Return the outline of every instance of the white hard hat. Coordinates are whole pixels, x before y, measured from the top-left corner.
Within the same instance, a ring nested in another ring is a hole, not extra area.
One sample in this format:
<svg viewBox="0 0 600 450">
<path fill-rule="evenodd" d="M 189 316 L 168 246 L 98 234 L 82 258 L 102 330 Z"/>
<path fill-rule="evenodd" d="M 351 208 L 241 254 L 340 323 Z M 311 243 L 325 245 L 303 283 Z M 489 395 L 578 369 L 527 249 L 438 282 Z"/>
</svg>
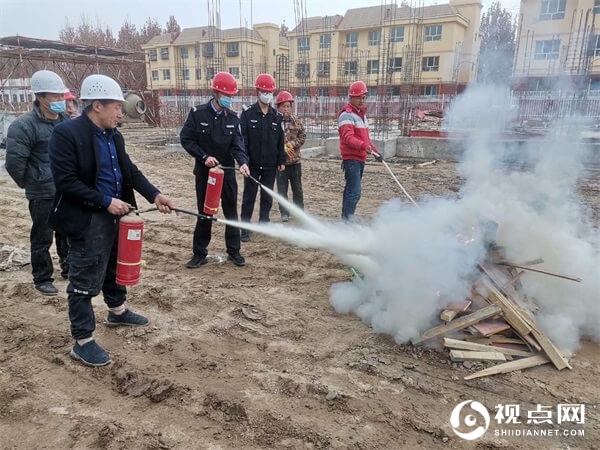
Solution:
<svg viewBox="0 0 600 450">
<path fill-rule="evenodd" d="M 34 94 L 41 93 L 48 93 L 63 94 L 69 91 L 65 86 L 61 78 L 54 72 L 47 70 L 41 70 L 34 73 L 31 78 L 31 89 Z"/>
<path fill-rule="evenodd" d="M 89 76 L 84 79 L 81 88 L 80 100 L 114 100 L 123 102 L 124 100 L 123 94 L 120 86 L 115 80 L 107 76 L 99 74 L 95 74 Z"/>
</svg>

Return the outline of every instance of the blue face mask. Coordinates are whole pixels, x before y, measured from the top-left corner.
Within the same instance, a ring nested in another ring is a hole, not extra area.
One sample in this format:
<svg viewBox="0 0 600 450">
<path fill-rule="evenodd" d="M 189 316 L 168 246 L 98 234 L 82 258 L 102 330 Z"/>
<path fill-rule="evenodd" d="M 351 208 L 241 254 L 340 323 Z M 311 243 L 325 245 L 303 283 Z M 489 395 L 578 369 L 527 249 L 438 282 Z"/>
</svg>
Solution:
<svg viewBox="0 0 600 450">
<path fill-rule="evenodd" d="M 221 95 L 218 101 L 218 102 L 221 107 L 226 108 L 230 108 L 232 104 L 232 98 L 227 96 Z"/>
<path fill-rule="evenodd" d="M 59 114 L 66 110 L 66 104 L 65 100 L 61 100 L 63 101 L 59 101 L 49 102 L 49 107 L 50 111 L 56 114 Z"/>
</svg>

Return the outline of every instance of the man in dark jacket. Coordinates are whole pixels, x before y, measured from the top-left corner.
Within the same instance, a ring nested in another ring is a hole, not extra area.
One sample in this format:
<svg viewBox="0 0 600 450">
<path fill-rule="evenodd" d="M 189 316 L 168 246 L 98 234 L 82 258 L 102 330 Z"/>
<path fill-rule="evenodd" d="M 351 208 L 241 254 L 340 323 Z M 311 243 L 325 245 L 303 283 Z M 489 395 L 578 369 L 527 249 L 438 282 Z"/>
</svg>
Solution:
<svg viewBox="0 0 600 450">
<path fill-rule="evenodd" d="M 58 291 L 54 284 L 53 265 L 49 250 L 53 241 L 53 232 L 47 222 L 55 191 L 48 154 L 48 141 L 55 125 L 69 118 L 63 112 L 65 108 L 64 94 L 69 91 L 56 73 L 42 69 L 31 76 L 31 87 L 35 97 L 33 109 L 12 122 L 7 132 L 7 149 L 5 166 L 9 174 L 20 188 L 24 188 L 29 204 L 29 209 L 32 220 L 30 238 L 31 266 L 35 288 L 44 295 L 57 295 Z M 63 279 L 68 277 L 68 265 L 66 261 L 68 246 L 66 240 L 60 233 L 55 233 L 56 245 Z"/>
<path fill-rule="evenodd" d="M 286 154 L 284 148 L 284 130 L 282 124 L 282 115 L 275 109 L 271 105 L 275 88 L 275 81 L 270 74 L 260 74 L 257 78 L 255 84 L 257 91 L 258 101 L 241 113 L 241 131 L 249 157 L 250 176 L 272 190 L 276 179 L 277 170 L 281 171 L 285 170 Z M 244 189 L 242 201 L 241 217 L 242 221 L 250 222 L 259 186 L 254 181 L 247 177 L 244 181 Z M 272 198 L 261 191 L 260 199 L 259 222 L 269 222 L 269 216 L 272 205 Z M 250 232 L 242 229 L 241 238 L 242 242 L 250 241 Z"/>
<path fill-rule="evenodd" d="M 89 366 L 102 366 L 110 363 L 110 356 L 92 339 L 95 323 L 92 298 L 102 292 L 109 310 L 106 322 L 107 326 L 147 325 L 148 319 L 125 308 L 127 289 L 116 283 L 117 247 L 119 217 L 129 212 L 131 207 L 136 207 L 134 189 L 165 214 L 175 207 L 173 203 L 151 184 L 126 154 L 123 137 L 115 127 L 123 117 L 122 110 L 123 95 L 117 82 L 105 75 L 91 75 L 82 82 L 81 99 L 84 103 L 84 113 L 80 116 L 56 126 L 49 143 L 50 164 L 56 187 L 56 193 L 50 216 L 50 227 L 68 236 L 70 273 L 67 290 L 71 333 L 76 342 L 70 355 Z"/>
<path fill-rule="evenodd" d="M 198 212 L 202 214 L 210 168 L 220 165 L 226 167 L 221 195 L 221 203 L 225 219 L 238 221 L 237 208 L 237 182 L 233 168 L 235 159 L 238 163 L 240 172 L 245 176 L 249 175 L 248 159 L 240 132 L 239 117 L 230 109 L 232 98 L 238 91 L 235 78 L 229 72 L 219 72 L 214 77 L 212 82 L 213 98 L 206 104 L 192 108 L 180 133 L 181 144 L 187 152 L 195 158 L 194 174 Z M 211 239 L 212 221 L 198 217 L 193 238 L 193 257 L 185 266 L 190 269 L 197 268 L 206 263 L 207 249 Z M 240 230 L 227 224 L 225 228 L 225 240 L 229 259 L 237 266 L 245 266 L 245 260 L 240 253 Z"/>
</svg>

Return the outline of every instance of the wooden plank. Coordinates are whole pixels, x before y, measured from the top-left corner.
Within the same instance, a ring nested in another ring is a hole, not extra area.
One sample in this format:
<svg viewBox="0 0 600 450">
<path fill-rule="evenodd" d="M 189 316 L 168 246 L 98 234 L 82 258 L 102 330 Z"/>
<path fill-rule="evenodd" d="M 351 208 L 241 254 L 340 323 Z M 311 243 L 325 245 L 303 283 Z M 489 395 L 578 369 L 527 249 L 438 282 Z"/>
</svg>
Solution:
<svg viewBox="0 0 600 450">
<path fill-rule="evenodd" d="M 503 310 L 504 319 L 520 334 L 524 336 L 529 334 L 531 331 L 531 327 L 523 317 L 515 310 L 516 308 L 489 280 L 483 277 L 480 280 L 488 292 L 488 301 L 499 306 Z"/>
<path fill-rule="evenodd" d="M 518 338 L 511 338 L 500 335 L 493 335 L 489 337 L 489 338 L 492 343 L 498 343 L 517 344 L 526 345 L 524 341 Z"/>
<path fill-rule="evenodd" d="M 478 323 L 473 325 L 473 326 L 478 332 L 484 336 L 488 336 L 493 335 L 511 328 L 509 324 L 505 321 L 501 319 L 487 319 L 489 320 L 482 321 Z"/>
<path fill-rule="evenodd" d="M 448 322 L 454 319 L 459 313 L 467 310 L 471 304 L 471 300 L 467 299 L 463 301 L 458 303 L 452 303 L 446 306 L 446 307 L 440 316 L 441 320 Z"/>
<path fill-rule="evenodd" d="M 485 273 L 501 293 L 519 307 L 529 313 L 533 313 L 533 311 L 537 310 L 537 305 L 532 305 L 530 300 L 525 296 L 523 292 L 519 292 L 510 281 L 512 277 L 510 272 L 510 268 L 495 265 L 487 263 L 481 263 L 479 266 L 481 270 Z"/>
<path fill-rule="evenodd" d="M 464 377 L 464 380 L 469 380 L 482 377 L 524 369 L 533 367 L 551 362 L 549 358 L 543 355 L 537 355 L 526 358 L 516 360 L 500 364 L 487 368 Z"/>
<path fill-rule="evenodd" d="M 525 265 L 518 264 L 507 261 L 501 261 L 496 264 L 512 267 L 544 274 L 565 279 L 578 282 L 580 282 L 583 280 L 581 278 L 567 275 L 555 272 L 548 271 L 529 266 Z"/>
<path fill-rule="evenodd" d="M 463 350 L 481 351 L 488 352 L 498 352 L 507 355 L 511 355 L 527 357 L 534 355 L 530 352 L 508 348 L 496 347 L 496 346 L 480 344 L 471 342 L 467 342 L 449 338 L 444 338 L 444 345 L 445 347 Z"/>
<path fill-rule="evenodd" d="M 499 352 L 468 351 L 462 350 L 450 350 L 450 357 L 453 362 L 471 361 L 475 360 L 482 361 L 506 361 L 506 356 Z"/>
<path fill-rule="evenodd" d="M 568 361 L 564 357 L 562 353 L 541 331 L 536 328 L 532 330 L 532 334 L 539 344 L 558 370 L 561 370 L 565 368 L 572 369 Z"/>
<path fill-rule="evenodd" d="M 465 328 L 478 322 L 501 313 L 502 309 L 497 305 L 490 305 L 470 314 L 456 319 L 449 323 L 432 328 L 424 332 L 417 338 L 412 339 L 411 341 L 413 345 L 426 341 L 453 331 Z"/>
<path fill-rule="evenodd" d="M 440 315 L 440 319 L 446 322 L 450 322 L 451 321 L 458 315 L 459 311 L 455 310 L 445 309 Z"/>
</svg>

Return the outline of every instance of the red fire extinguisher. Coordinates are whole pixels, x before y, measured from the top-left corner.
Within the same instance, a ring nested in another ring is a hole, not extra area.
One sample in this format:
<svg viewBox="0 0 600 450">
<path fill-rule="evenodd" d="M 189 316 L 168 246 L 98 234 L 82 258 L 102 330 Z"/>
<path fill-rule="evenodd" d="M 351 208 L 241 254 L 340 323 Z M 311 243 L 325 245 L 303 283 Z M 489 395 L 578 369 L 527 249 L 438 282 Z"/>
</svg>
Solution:
<svg viewBox="0 0 600 450">
<path fill-rule="evenodd" d="M 214 167 L 209 170 L 204 206 L 203 210 L 206 215 L 216 215 L 218 211 L 221 195 L 224 177 L 224 171 L 218 167 Z"/>
<path fill-rule="evenodd" d="M 144 221 L 137 215 L 131 213 L 121 217 L 119 223 L 116 280 L 117 284 L 125 286 L 131 286 L 139 283 L 142 261 L 141 259 Z"/>
</svg>

